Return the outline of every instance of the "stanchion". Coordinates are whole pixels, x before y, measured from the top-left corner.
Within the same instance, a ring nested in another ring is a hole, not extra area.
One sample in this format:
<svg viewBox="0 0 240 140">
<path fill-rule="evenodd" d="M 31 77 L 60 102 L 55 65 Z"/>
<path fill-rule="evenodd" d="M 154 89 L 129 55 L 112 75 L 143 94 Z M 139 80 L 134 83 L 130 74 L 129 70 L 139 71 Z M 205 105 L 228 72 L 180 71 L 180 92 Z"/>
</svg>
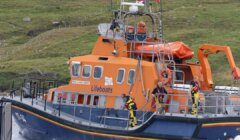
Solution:
<svg viewBox="0 0 240 140">
<path fill-rule="evenodd" d="M 62 99 L 60 96 L 60 100 L 58 110 L 58 116 L 60 116 L 61 107 L 61 103 Z"/>
<path fill-rule="evenodd" d="M 44 111 L 46 111 L 46 103 L 47 99 L 45 94 L 43 94 L 44 96 Z"/>
</svg>

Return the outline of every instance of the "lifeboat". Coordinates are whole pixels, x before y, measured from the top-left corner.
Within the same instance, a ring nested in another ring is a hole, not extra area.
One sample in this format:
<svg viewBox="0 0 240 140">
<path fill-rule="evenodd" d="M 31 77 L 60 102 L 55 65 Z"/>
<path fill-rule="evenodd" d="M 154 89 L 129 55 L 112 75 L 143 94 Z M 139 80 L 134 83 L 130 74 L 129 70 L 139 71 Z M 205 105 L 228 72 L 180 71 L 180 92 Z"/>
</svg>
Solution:
<svg viewBox="0 0 240 140">
<path fill-rule="evenodd" d="M 176 59 L 181 59 L 185 60 L 192 59 L 194 56 L 194 52 L 190 49 L 191 48 L 182 42 L 178 41 L 176 42 L 172 42 L 164 44 L 146 45 L 140 45 L 136 46 L 134 53 L 143 53 L 144 56 L 148 57 L 152 57 L 152 54 L 159 54 L 159 53 L 167 55 L 172 54 L 175 60 Z"/>
<path fill-rule="evenodd" d="M 183 63 L 183 60 L 193 59 L 194 53 L 187 45 L 182 42 L 161 43 L 163 35 L 162 29 L 161 10 L 154 10 L 155 5 L 150 5 L 154 0 L 126 0 L 121 0 L 120 6 L 120 10 L 113 10 L 113 16 L 114 18 L 110 24 L 101 24 L 98 26 L 99 32 L 99 36 L 91 54 L 83 56 L 77 56 L 69 58 L 68 63 L 70 78 L 68 84 L 55 87 L 58 84 L 56 79 L 50 80 L 48 76 L 43 75 L 37 79 L 30 78 L 23 80 L 22 87 L 14 88 L 14 80 L 8 97 L 0 97 L 0 103 L 11 103 L 12 114 L 17 124 L 20 128 L 21 135 L 30 140 L 86 140 L 90 139 L 99 140 L 111 140 L 176 139 L 205 139 L 212 140 L 219 139 L 223 140 L 228 139 L 233 139 L 240 136 L 240 87 L 214 86 L 210 65 L 208 61 L 208 56 L 221 51 L 225 53 L 230 64 L 231 70 L 236 83 L 240 80 L 240 70 L 236 65 L 229 46 L 221 46 L 204 44 L 199 48 L 198 53 L 199 63 Z M 193 86 L 198 85 L 201 90 L 195 91 L 191 93 Z M 146 6 L 141 8 L 138 13 L 138 6 Z M 24 95 L 28 95 L 32 98 L 24 98 Z M 82 45 L 82 48 L 87 43 L 87 39 Z M 129 11 L 125 10 L 128 5 Z M 160 4 L 160 0 L 155 1 Z M 172 56 L 166 60 L 167 56 Z M 130 56 L 127 52 L 131 52 Z M 4 114 L 2 110 L 0 114 Z"/>
</svg>

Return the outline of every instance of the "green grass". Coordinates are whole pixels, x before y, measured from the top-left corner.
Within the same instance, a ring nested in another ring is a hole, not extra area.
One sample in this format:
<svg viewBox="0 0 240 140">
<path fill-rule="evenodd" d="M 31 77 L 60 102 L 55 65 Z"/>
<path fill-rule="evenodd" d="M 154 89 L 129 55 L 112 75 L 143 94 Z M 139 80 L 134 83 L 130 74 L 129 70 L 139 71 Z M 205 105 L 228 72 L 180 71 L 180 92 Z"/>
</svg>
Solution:
<svg viewBox="0 0 240 140">
<path fill-rule="evenodd" d="M 26 0 L 0 0 L 0 85 L 3 87 L 9 87 L 13 80 L 21 80 L 27 73 L 36 71 L 57 73 L 59 79 L 63 81 L 69 79 L 69 74 L 67 66 L 65 63 L 69 57 L 87 54 L 90 53 L 97 37 L 96 30 L 98 22 L 109 22 L 110 18 L 109 13 L 105 13 L 109 10 L 109 0 L 36 0 L 32 1 Z M 203 0 L 199 1 L 187 0 L 162 0 L 164 7 L 164 30 L 165 40 L 172 41 L 180 40 L 192 47 L 196 55 L 198 47 L 202 44 L 206 43 L 231 46 L 237 65 L 240 66 L 240 14 L 240 4 L 239 0 Z M 231 84 L 231 74 L 230 74 L 227 61 L 223 54 L 210 56 L 212 69 L 214 80 L 217 84 L 222 84 L 227 85 Z M 52 26 L 52 21 L 62 21 L 61 28 Z M 31 22 L 24 22 L 23 18 L 27 16 L 31 17 Z M 33 35 L 29 36 L 26 34 L 30 31 L 34 31 Z M 197 57 L 192 60 L 197 61 Z"/>
<path fill-rule="evenodd" d="M 187 44 L 192 47 L 196 55 L 199 46 L 206 43 L 213 44 L 222 45 L 226 45 L 230 46 L 237 65 L 240 67 L 240 49 L 239 45 L 240 41 L 240 28 L 239 30 L 240 22 L 240 2 L 237 0 L 213 0 L 193 1 L 187 0 L 179 1 L 170 1 L 164 1 L 169 9 L 165 10 L 165 34 L 168 41 L 172 41 L 179 40 L 183 41 Z M 214 82 L 218 85 L 222 84 L 225 85 L 232 85 L 232 80 L 231 73 L 229 69 L 228 61 L 223 53 L 220 53 L 216 55 L 211 55 L 209 58 L 212 70 Z M 193 60 L 197 61 L 197 57 Z"/>
</svg>

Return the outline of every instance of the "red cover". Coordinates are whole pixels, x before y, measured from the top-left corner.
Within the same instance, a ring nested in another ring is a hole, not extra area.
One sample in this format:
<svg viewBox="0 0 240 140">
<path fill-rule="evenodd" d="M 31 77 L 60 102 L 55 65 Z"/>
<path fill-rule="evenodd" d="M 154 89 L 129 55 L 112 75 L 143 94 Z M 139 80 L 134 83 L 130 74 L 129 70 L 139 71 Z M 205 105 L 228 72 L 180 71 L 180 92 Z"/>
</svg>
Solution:
<svg viewBox="0 0 240 140">
<path fill-rule="evenodd" d="M 136 52 L 139 53 L 143 52 L 144 55 L 147 56 L 151 57 L 153 52 L 157 54 L 158 53 L 164 54 L 163 53 L 167 55 L 172 54 L 174 58 L 183 59 L 190 59 L 194 57 L 194 52 L 185 44 L 182 42 L 178 41 L 176 42 L 172 42 L 164 44 L 146 45 L 141 46 L 143 45 L 136 46 Z"/>
</svg>

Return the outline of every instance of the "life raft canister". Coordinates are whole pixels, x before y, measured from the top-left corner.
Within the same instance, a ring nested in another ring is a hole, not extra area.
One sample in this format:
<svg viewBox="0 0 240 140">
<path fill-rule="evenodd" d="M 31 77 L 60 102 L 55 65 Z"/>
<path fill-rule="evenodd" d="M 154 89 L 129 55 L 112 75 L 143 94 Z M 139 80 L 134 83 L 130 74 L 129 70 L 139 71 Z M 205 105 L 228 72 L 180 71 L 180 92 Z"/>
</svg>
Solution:
<svg viewBox="0 0 240 140">
<path fill-rule="evenodd" d="M 161 82 L 166 85 L 166 84 L 170 84 L 172 80 L 172 73 L 170 69 L 168 68 L 165 69 L 160 72 L 159 78 L 159 82 Z"/>
</svg>

